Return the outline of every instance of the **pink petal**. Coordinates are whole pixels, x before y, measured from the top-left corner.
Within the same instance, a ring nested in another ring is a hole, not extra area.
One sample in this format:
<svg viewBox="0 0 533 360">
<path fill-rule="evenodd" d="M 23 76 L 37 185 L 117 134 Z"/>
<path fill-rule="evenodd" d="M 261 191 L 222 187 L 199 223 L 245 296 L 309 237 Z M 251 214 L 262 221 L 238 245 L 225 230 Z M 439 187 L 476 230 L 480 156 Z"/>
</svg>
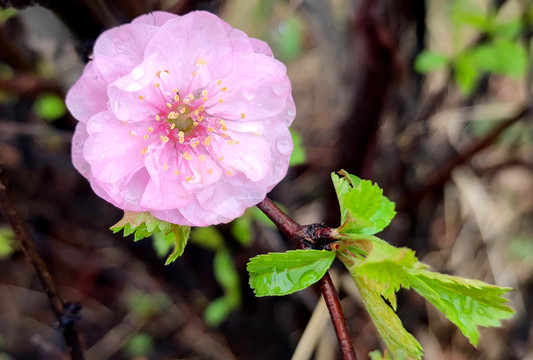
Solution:
<svg viewBox="0 0 533 360">
<path fill-rule="evenodd" d="M 87 122 L 91 116 L 102 111 L 107 110 L 107 96 L 106 83 L 98 71 L 94 66 L 94 62 L 89 62 L 85 68 L 83 74 L 67 93 L 66 100 L 66 104 L 69 110 L 75 118 L 82 122 Z"/>
</svg>

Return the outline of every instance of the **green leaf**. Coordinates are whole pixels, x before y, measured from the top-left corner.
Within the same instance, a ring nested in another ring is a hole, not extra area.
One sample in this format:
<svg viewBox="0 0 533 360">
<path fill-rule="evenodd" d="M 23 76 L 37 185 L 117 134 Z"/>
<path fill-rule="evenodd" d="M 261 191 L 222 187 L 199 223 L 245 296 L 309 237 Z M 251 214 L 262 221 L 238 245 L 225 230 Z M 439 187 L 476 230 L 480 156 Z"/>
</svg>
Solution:
<svg viewBox="0 0 533 360">
<path fill-rule="evenodd" d="M 249 246 L 253 239 L 253 235 L 252 216 L 249 212 L 245 212 L 244 215 L 236 219 L 232 222 L 231 229 L 231 233 L 240 244 L 244 246 Z"/>
<path fill-rule="evenodd" d="M 35 101 L 33 105 L 33 109 L 35 114 L 41 118 L 45 120 L 52 121 L 64 116 L 66 112 L 66 108 L 64 102 L 62 98 L 54 94 L 50 93 L 45 93 L 38 96 Z"/>
<path fill-rule="evenodd" d="M 329 268 L 335 257 L 335 252 L 322 250 L 293 250 L 282 253 L 271 253 L 257 256 L 251 259 L 247 266 L 250 277 L 249 283 L 257 296 L 282 295 L 286 295 L 303 289 L 311 285 L 319 280 Z"/>
<path fill-rule="evenodd" d="M 432 52 L 425 50 L 420 53 L 415 60 L 414 67 L 417 72 L 425 74 L 433 70 L 445 67 L 450 63 L 450 58 L 443 54 Z"/>
<path fill-rule="evenodd" d="M 522 22 L 520 18 L 515 19 L 507 22 L 497 23 L 493 24 L 492 33 L 496 36 L 509 39 L 513 39 L 517 37 L 522 31 Z"/>
<path fill-rule="evenodd" d="M 186 245 L 189 237 L 190 230 L 190 226 L 183 226 L 172 224 L 171 231 L 165 235 L 168 242 L 170 238 L 174 243 L 174 249 L 168 257 L 166 261 L 165 260 L 165 265 L 168 265 L 176 260 L 180 256 L 183 254 Z M 155 233 L 159 235 L 163 233 Z"/>
<path fill-rule="evenodd" d="M 452 5 L 452 11 L 451 18 L 455 26 L 468 25 L 474 28 L 483 32 L 489 32 L 492 27 L 493 18 L 484 13 L 480 7 L 476 4 L 471 1 L 459 0 L 455 0 Z"/>
<path fill-rule="evenodd" d="M 297 16 L 293 16 L 285 20 L 280 22 L 277 28 L 278 33 L 274 35 L 273 40 L 278 53 L 279 58 L 285 61 L 289 61 L 298 57 L 302 51 L 303 24 L 304 24 L 301 18 Z"/>
<path fill-rule="evenodd" d="M 477 326 L 490 327 L 501 326 L 500 320 L 509 318 L 514 314 L 514 310 L 504 304 L 508 301 L 502 295 L 508 292 L 511 288 L 504 288 L 488 284 L 480 281 L 431 272 L 426 270 L 417 270 L 410 273 L 409 280 L 412 288 L 434 305 L 438 309 L 452 322 L 457 326 L 473 345 L 477 345 L 479 334 Z"/>
<path fill-rule="evenodd" d="M 291 166 L 295 166 L 300 165 L 305 163 L 306 159 L 306 157 L 304 149 L 302 145 L 302 142 L 301 137 L 298 133 L 291 129 L 290 130 L 294 146 L 294 148 L 290 158 L 289 165 Z"/>
<path fill-rule="evenodd" d="M 215 254 L 214 263 L 214 269 L 215 277 L 224 291 L 224 296 L 212 301 L 204 311 L 204 318 L 209 325 L 213 326 L 217 326 L 226 320 L 230 313 L 240 306 L 241 300 L 240 285 L 239 276 L 235 268 L 234 262 L 230 254 L 226 249 L 221 249 Z"/>
<path fill-rule="evenodd" d="M 341 211 L 341 227 L 338 229 L 339 233 L 344 233 L 365 234 L 370 235 L 378 232 L 385 228 L 390 222 L 396 213 L 394 210 L 394 204 L 383 195 L 383 191 L 379 188 L 377 184 L 373 185 L 371 181 L 361 179 L 342 170 L 338 172 L 341 176 L 332 173 L 332 179 L 339 202 Z"/>
<path fill-rule="evenodd" d="M 156 218 L 148 212 L 139 212 L 125 211 L 122 219 L 110 228 L 115 234 L 123 229 L 123 235 L 127 236 L 134 233 L 134 242 L 150 236 L 154 237 L 154 246 L 159 255 L 166 249 L 168 251 L 173 244 L 174 248 L 164 264 L 167 265 L 176 260 L 183 252 L 189 237 L 190 227 L 169 223 Z"/>
<path fill-rule="evenodd" d="M 395 356 L 391 355 L 391 353 L 386 350 L 383 354 L 378 350 L 375 350 L 369 353 L 369 355 L 371 360 L 406 360 L 408 359 L 404 356 Z"/>
<path fill-rule="evenodd" d="M 17 246 L 17 242 L 15 242 L 15 234 L 11 228 L 0 228 L 0 259 L 6 259 L 11 256 L 12 253 L 16 250 Z"/>
<path fill-rule="evenodd" d="M 151 354 L 154 350 L 154 343 L 152 338 L 149 334 L 143 333 L 138 333 L 129 338 L 124 347 L 125 352 L 131 357 L 145 357 Z"/>
<path fill-rule="evenodd" d="M 238 308 L 239 304 L 234 302 L 226 296 L 224 296 L 211 301 L 208 305 L 204 311 L 203 315 L 205 322 L 211 326 L 216 327 L 222 324 L 236 308 Z"/>
<path fill-rule="evenodd" d="M 378 331 L 390 351 L 398 358 L 421 359 L 423 351 L 421 346 L 418 342 L 403 326 L 401 321 L 393 310 L 385 302 L 380 294 L 379 288 L 375 288 L 375 284 L 359 276 L 351 274 L 364 302 L 368 312 Z"/>
<path fill-rule="evenodd" d="M 355 243 L 350 239 L 350 235 L 346 235 L 345 240 L 342 241 L 338 249 L 338 256 L 345 262 L 349 261 L 350 253 L 346 251 L 349 247 L 358 246 L 365 249 L 369 249 L 368 254 L 364 259 L 359 259 L 355 262 L 351 262 L 351 271 L 375 283 L 375 288 L 379 290 L 381 295 L 387 299 L 395 310 L 396 308 L 396 298 L 395 294 L 401 287 L 410 288 L 408 269 L 417 269 L 423 267 L 418 261 L 413 250 L 404 247 L 400 248 L 395 247 L 376 237 L 372 236 L 358 236 L 354 239 Z"/>
<path fill-rule="evenodd" d="M 225 245 L 224 239 L 218 229 L 214 226 L 210 226 L 206 227 L 200 227 L 194 228 L 191 232 L 191 240 L 194 244 L 209 250 L 213 250 L 215 251 L 224 247 Z"/>
<path fill-rule="evenodd" d="M 469 95 L 475 90 L 479 76 L 479 73 L 475 61 L 474 57 L 471 52 L 467 52 L 460 53 L 454 60 L 454 79 L 458 86 L 460 91 L 465 95 Z"/>
<path fill-rule="evenodd" d="M 528 64 L 528 56 L 523 44 L 513 41 L 501 39 L 497 39 L 490 44 L 481 45 L 474 49 L 474 58 L 481 69 L 497 74 L 504 74 L 515 78 L 519 78 L 525 74 Z"/>
</svg>

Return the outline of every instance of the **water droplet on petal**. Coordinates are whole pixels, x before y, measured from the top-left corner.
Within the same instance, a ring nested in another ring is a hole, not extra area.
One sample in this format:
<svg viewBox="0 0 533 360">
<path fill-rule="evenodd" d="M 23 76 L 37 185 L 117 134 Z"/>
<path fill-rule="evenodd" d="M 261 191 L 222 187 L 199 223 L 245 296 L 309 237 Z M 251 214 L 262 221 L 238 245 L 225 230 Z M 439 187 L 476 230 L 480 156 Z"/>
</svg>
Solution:
<svg viewBox="0 0 533 360">
<path fill-rule="evenodd" d="M 247 89 L 244 89 L 242 93 L 243 93 L 244 98 L 247 100 L 251 100 L 255 98 L 257 96 L 254 93 Z"/>
<path fill-rule="evenodd" d="M 287 87 L 285 82 L 282 82 L 275 84 L 272 88 L 273 93 L 279 97 L 283 97 L 283 96 L 287 95 L 288 91 L 288 87 Z"/>
<path fill-rule="evenodd" d="M 288 155 L 292 152 L 293 148 L 293 144 L 291 139 L 287 137 L 282 137 L 284 138 L 279 138 L 276 142 L 276 147 L 279 152 L 283 155 Z"/>
<path fill-rule="evenodd" d="M 93 134 L 97 134 L 102 132 L 102 125 L 100 122 L 90 121 L 87 126 L 87 130 L 88 132 Z"/>
<path fill-rule="evenodd" d="M 120 100 L 116 99 L 114 99 L 111 104 L 111 107 L 112 111 L 117 112 L 120 110 L 121 104 Z"/>
<path fill-rule="evenodd" d="M 141 79 L 144 75 L 144 70 L 139 67 L 137 67 L 133 69 L 131 73 L 132 77 L 137 80 Z"/>
</svg>

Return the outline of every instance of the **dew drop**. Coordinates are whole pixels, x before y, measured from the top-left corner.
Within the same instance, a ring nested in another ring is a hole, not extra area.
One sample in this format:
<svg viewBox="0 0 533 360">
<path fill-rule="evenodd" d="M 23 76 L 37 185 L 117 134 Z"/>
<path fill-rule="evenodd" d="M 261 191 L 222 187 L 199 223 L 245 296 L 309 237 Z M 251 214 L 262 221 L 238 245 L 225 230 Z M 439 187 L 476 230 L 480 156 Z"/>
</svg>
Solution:
<svg viewBox="0 0 533 360">
<path fill-rule="evenodd" d="M 119 111 L 121 107 L 121 103 L 120 100 L 116 99 L 114 99 L 111 104 L 111 109 L 115 112 Z"/>
<path fill-rule="evenodd" d="M 93 134 L 97 134 L 102 132 L 102 125 L 100 122 L 90 121 L 87 126 L 87 130 L 88 132 Z"/>
<path fill-rule="evenodd" d="M 288 87 L 287 87 L 285 82 L 275 84 L 272 88 L 273 93 L 279 97 L 283 97 L 283 96 L 287 95 L 288 91 Z"/>
<path fill-rule="evenodd" d="M 254 93 L 247 89 L 244 89 L 242 93 L 243 93 L 244 98 L 247 100 L 251 100 L 255 98 L 257 96 Z"/>
<path fill-rule="evenodd" d="M 137 80 L 141 79 L 144 75 L 144 71 L 139 67 L 137 67 L 133 69 L 131 73 L 132 77 Z"/>
<path fill-rule="evenodd" d="M 293 144 L 291 139 L 287 137 L 282 137 L 284 138 L 279 138 L 276 142 L 276 147 L 279 152 L 283 155 L 288 155 L 292 152 L 293 148 Z"/>
</svg>

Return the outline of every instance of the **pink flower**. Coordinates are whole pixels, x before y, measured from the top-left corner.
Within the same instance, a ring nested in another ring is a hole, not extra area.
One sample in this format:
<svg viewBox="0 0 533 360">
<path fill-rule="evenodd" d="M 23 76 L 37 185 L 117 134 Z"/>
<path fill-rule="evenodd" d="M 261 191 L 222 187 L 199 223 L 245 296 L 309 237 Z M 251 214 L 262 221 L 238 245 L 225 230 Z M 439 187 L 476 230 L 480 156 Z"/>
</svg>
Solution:
<svg viewBox="0 0 533 360">
<path fill-rule="evenodd" d="M 181 17 L 160 11 L 137 17 L 130 23 L 106 31 L 95 42 L 93 60 L 88 63 L 81 77 L 69 91 L 66 102 L 71 113 L 80 121 L 74 134 L 72 152 L 74 167 L 86 177 L 97 194 L 121 209 L 132 211 L 147 211 L 159 219 L 182 225 L 203 226 L 230 221 L 243 214 L 245 209 L 258 203 L 285 176 L 293 146 L 288 128 L 295 116 L 295 108 L 285 66 L 273 58 L 271 50 L 264 42 L 249 37 L 208 12 L 193 12 Z"/>
</svg>

